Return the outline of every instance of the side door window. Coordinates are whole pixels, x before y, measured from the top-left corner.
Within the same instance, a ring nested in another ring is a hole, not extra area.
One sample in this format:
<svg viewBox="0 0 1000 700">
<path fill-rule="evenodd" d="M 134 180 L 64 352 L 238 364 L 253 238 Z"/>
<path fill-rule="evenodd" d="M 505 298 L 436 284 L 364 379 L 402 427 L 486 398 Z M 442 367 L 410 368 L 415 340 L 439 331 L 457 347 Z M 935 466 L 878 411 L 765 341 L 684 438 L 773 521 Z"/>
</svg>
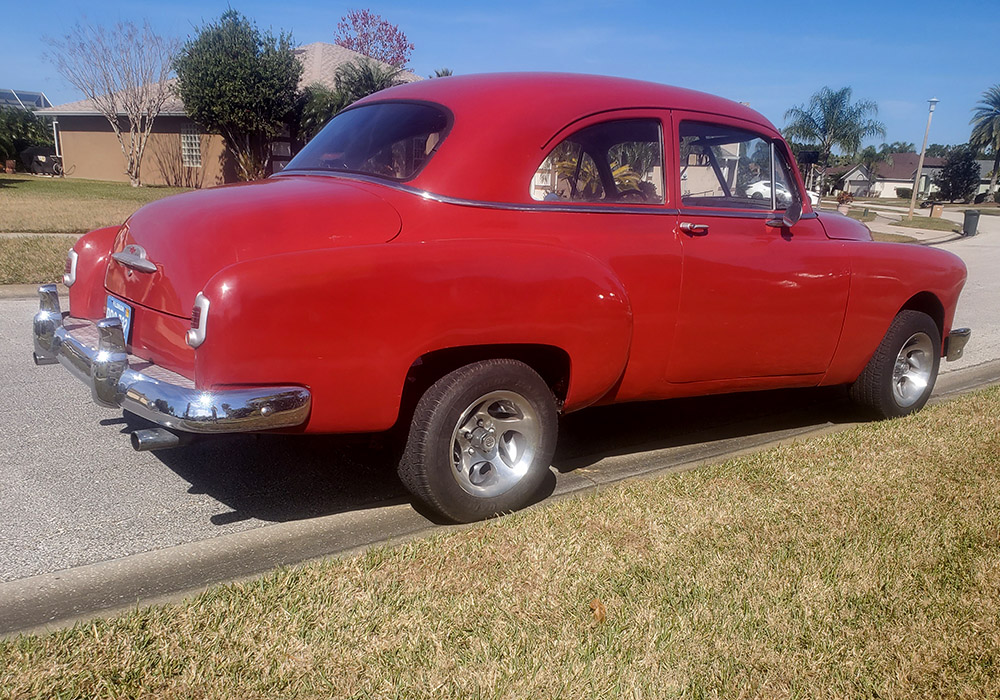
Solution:
<svg viewBox="0 0 1000 700">
<path fill-rule="evenodd" d="M 597 124 L 580 130 L 557 145 L 546 157 L 533 176 L 530 187 L 531 196 L 535 201 L 550 202 L 660 204 L 664 202 L 663 144 L 659 120 L 653 119 L 626 119 Z"/>
<path fill-rule="evenodd" d="M 679 141 L 681 198 L 682 204 L 687 207 L 775 210 L 784 210 L 794 198 L 794 188 L 781 152 L 771 140 L 753 132 L 731 126 L 690 121 L 682 121 L 679 127 Z"/>
</svg>

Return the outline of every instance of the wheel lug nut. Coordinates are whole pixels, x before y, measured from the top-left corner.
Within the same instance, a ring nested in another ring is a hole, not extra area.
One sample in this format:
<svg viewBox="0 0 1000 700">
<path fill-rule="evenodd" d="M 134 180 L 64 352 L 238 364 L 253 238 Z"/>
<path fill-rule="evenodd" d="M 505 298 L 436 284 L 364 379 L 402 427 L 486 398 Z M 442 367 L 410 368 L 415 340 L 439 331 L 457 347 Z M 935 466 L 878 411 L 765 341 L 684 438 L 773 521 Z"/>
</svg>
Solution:
<svg viewBox="0 0 1000 700">
<path fill-rule="evenodd" d="M 474 455 L 475 453 L 475 449 L 471 447 L 469 447 L 467 451 L 469 455 Z"/>
<path fill-rule="evenodd" d="M 482 420 L 478 420 L 477 423 L 478 426 L 481 427 L 484 425 L 484 421 Z"/>
</svg>

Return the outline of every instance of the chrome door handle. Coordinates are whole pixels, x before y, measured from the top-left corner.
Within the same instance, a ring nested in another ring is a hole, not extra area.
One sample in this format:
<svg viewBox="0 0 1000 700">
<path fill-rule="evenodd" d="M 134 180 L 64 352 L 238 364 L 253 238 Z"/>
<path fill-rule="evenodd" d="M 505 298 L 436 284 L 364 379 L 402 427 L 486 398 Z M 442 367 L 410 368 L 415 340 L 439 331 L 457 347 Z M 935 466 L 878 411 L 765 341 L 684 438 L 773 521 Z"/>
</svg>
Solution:
<svg viewBox="0 0 1000 700">
<path fill-rule="evenodd" d="M 702 236 L 707 234 L 709 230 L 709 226 L 706 224 L 698 224 L 687 222 L 681 222 L 679 225 L 680 230 L 692 236 Z"/>
</svg>

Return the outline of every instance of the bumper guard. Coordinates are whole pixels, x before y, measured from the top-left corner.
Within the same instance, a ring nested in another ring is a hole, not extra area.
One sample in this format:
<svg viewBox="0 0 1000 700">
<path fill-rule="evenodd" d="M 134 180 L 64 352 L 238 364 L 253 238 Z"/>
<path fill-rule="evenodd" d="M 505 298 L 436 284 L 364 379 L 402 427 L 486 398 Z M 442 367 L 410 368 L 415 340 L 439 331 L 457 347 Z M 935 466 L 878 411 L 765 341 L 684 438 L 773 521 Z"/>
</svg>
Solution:
<svg viewBox="0 0 1000 700">
<path fill-rule="evenodd" d="M 963 356 L 964 348 L 971 337 L 971 329 L 967 328 L 960 328 L 956 329 L 952 329 L 945 340 L 944 353 L 946 361 L 954 361 L 959 359 Z"/>
<path fill-rule="evenodd" d="M 64 325 L 56 285 L 39 286 L 40 308 L 33 321 L 34 360 L 37 365 L 60 363 L 90 388 L 95 402 L 103 406 L 122 409 L 170 429 L 196 433 L 252 432 L 292 427 L 305 423 L 311 410 L 311 394 L 306 388 L 293 386 L 271 386 L 210 390 L 200 390 L 182 383 L 173 383 L 130 368 L 121 323 L 117 318 L 106 318 L 96 323 L 98 342 L 96 348 L 77 338 Z"/>
</svg>

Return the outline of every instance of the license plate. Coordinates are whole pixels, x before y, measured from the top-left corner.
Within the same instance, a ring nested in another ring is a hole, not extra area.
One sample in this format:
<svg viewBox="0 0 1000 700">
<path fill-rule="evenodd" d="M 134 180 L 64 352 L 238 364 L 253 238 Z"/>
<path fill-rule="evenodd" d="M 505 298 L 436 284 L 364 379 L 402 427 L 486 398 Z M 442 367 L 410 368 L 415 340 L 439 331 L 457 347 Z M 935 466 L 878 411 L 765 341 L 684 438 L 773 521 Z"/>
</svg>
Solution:
<svg viewBox="0 0 1000 700">
<path fill-rule="evenodd" d="M 130 332 L 133 313 L 132 307 L 128 304 L 112 296 L 108 295 L 106 301 L 105 318 L 117 318 L 121 321 L 125 342 L 128 343 L 130 339 Z"/>
</svg>

